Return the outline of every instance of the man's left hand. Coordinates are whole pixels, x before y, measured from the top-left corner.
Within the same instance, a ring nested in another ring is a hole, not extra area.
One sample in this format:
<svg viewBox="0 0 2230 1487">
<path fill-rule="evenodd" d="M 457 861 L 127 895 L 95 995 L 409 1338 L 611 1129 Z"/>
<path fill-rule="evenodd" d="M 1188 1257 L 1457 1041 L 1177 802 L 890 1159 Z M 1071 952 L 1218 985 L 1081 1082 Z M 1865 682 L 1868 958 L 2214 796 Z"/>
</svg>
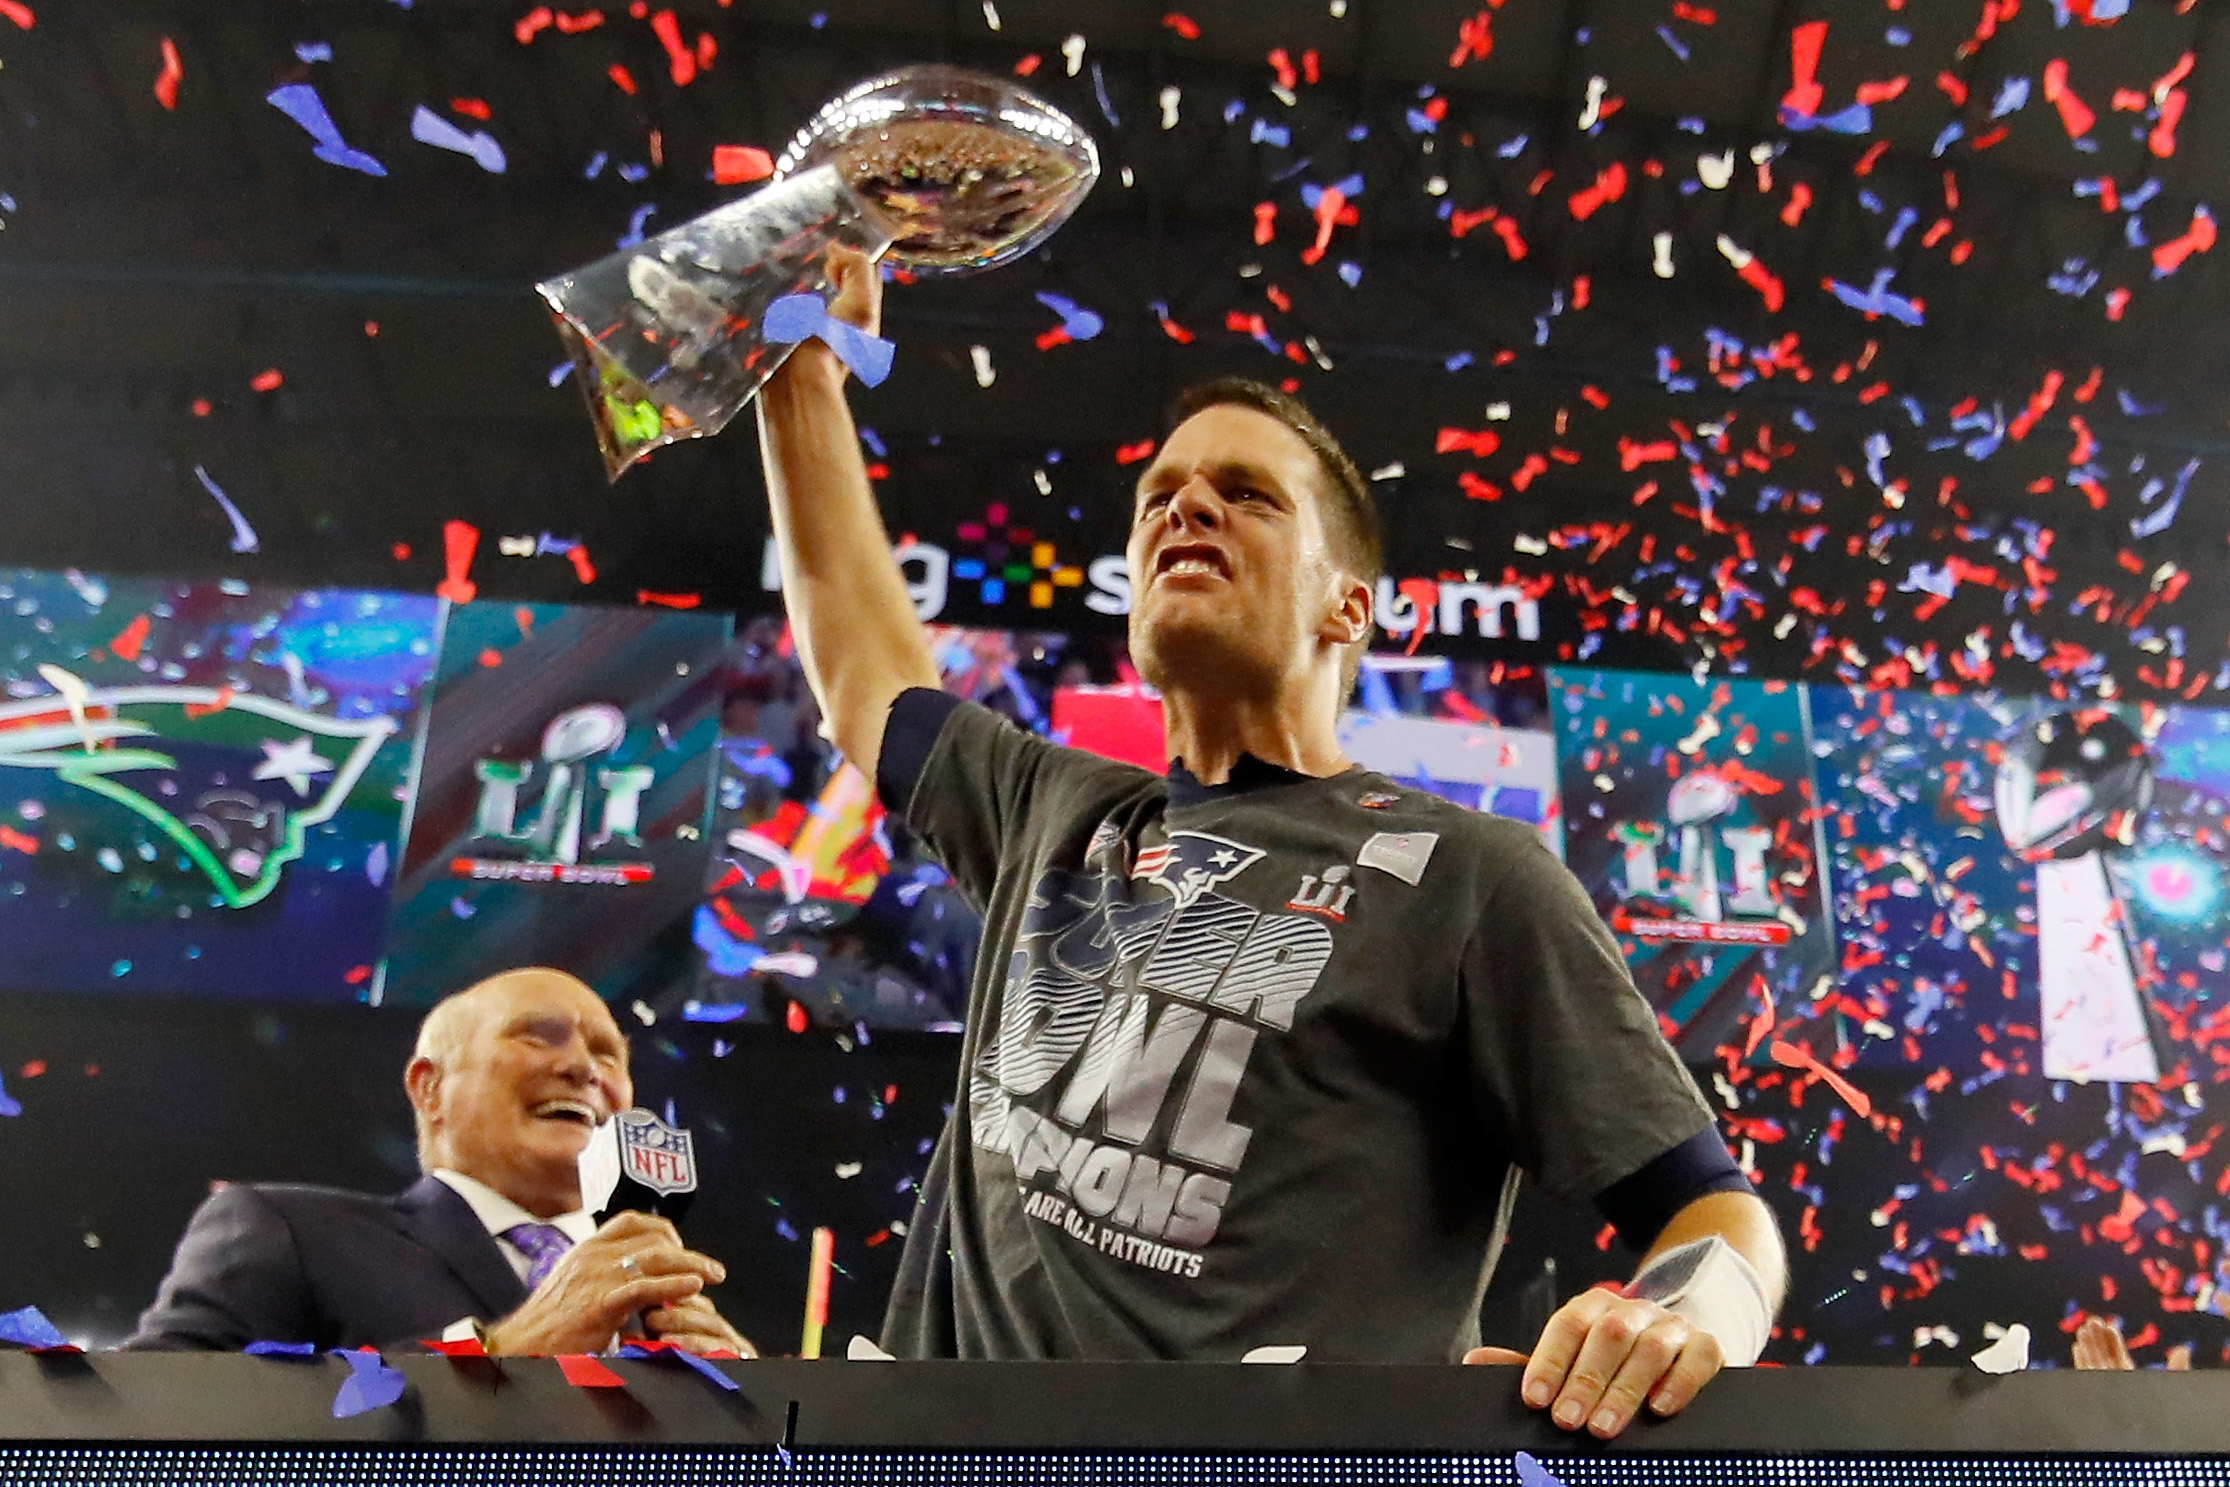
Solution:
<svg viewBox="0 0 2230 1487">
<path fill-rule="evenodd" d="M 649 1311 L 643 1319 L 651 1336 L 696 1354 L 724 1351 L 746 1358 L 757 1358 L 757 1349 L 727 1322 L 704 1294 L 699 1293 L 673 1305 Z"/>
<path fill-rule="evenodd" d="M 1480 1347 L 1464 1355 L 1464 1364 L 1524 1364 L 1521 1395 L 1529 1406 L 1548 1409 L 1556 1425 L 1569 1431 L 1584 1427 L 1599 1439 L 1615 1436 L 1630 1424 L 1646 1399 L 1651 1413 L 1668 1417 L 1684 1408 L 1725 1363 L 1719 1340 L 1654 1302 L 1596 1288 L 1571 1299 L 1552 1316 L 1530 1356 L 1504 1348 Z"/>
</svg>

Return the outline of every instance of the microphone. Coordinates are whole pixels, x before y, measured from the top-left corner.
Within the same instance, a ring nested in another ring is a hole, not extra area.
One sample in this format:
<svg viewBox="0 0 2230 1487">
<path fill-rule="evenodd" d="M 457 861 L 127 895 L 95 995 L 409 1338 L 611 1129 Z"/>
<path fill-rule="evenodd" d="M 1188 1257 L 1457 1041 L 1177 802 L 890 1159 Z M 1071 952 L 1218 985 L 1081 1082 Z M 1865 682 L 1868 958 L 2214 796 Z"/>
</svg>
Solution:
<svg viewBox="0 0 2230 1487">
<path fill-rule="evenodd" d="M 624 1111 L 597 1129 L 579 1158 L 583 1207 L 603 1221 L 622 1209 L 659 1215 L 679 1225 L 699 1185 L 692 1136 L 687 1129 L 668 1123 L 653 1112 L 639 1107 Z"/>
</svg>

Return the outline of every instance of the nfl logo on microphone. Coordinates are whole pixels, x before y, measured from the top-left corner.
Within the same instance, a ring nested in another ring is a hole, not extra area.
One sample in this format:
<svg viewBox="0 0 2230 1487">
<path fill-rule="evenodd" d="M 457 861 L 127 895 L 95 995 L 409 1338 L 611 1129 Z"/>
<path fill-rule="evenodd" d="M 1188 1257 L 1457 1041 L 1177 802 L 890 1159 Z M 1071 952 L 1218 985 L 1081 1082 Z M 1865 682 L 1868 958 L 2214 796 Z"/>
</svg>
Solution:
<svg viewBox="0 0 2230 1487">
<path fill-rule="evenodd" d="M 694 1192 L 698 1186 L 691 1133 L 666 1123 L 649 1111 L 637 1108 L 618 1115 L 616 1123 L 622 1171 L 627 1178 L 663 1195 Z"/>
</svg>

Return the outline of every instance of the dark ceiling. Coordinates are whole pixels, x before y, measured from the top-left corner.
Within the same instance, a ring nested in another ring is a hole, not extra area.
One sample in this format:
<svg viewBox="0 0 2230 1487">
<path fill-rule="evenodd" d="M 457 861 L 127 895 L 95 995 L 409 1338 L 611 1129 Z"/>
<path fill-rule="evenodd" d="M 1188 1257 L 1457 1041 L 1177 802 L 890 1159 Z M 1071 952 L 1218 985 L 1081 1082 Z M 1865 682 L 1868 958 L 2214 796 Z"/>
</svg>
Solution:
<svg viewBox="0 0 2230 1487">
<path fill-rule="evenodd" d="M 2219 0 L 1474 1 L 1220 0 L 1190 10 L 1097 2 L 619 4 L 534 30 L 534 5 L 473 0 L 30 0 L 29 28 L 0 18 L 0 480 L 12 515 L 0 562 L 430 590 L 441 576 L 441 524 L 584 538 L 600 577 L 484 551 L 473 573 L 487 595 L 632 601 L 644 590 L 763 608 L 756 447 L 747 430 L 669 452 L 609 488 L 531 283 L 728 199 L 708 177 L 715 144 L 778 146 L 831 93 L 878 68 L 928 59 L 1015 70 L 1096 134 L 1107 174 L 1069 227 L 1020 266 L 893 294 L 899 373 L 858 405 L 888 447 L 891 524 L 937 541 L 989 504 L 1008 503 L 1077 556 L 1120 546 L 1120 445 L 1152 435 L 1175 388 L 1216 371 L 1294 378 L 1380 481 L 1399 575 L 1504 575 L 1544 592 L 1544 642 L 1495 652 L 1880 680 L 1981 681 L 1948 663 L 1979 631 L 1996 682 L 2184 693 L 2223 661 L 2230 372 L 2224 251 L 2155 258 L 2230 188 L 2230 23 Z M 312 84 L 347 142 L 384 164 L 382 179 L 324 163 L 267 93 Z M 502 143 L 502 174 L 410 137 L 420 104 Z M 1365 187 L 1319 263 L 1304 189 L 1359 177 Z M 1047 290 L 1105 315 L 1098 339 L 1040 351 Z M 1816 106 L 1792 113 L 1792 42 L 1825 21 Z M 1886 292 L 1920 301 L 1922 324 L 1861 314 L 1827 286 L 1867 292 L 1887 270 Z M 711 37 L 711 63 L 681 84 L 655 21 L 666 10 L 684 43 Z M 197 465 L 248 515 L 259 551 L 237 556 Z M 1443 429 L 1497 431 L 1497 453 L 1439 452 Z M 1778 309 L 1735 270 L 1744 251 L 1783 286 Z M 2155 524 L 2166 484 L 2197 457 L 2177 515 Z M 157 100 L 166 43 L 178 57 L 175 109 Z M 2056 372 L 2059 390 L 2029 427 L 2016 417 Z M 2015 427 L 1975 458 L 1994 404 Z M 1452 66 L 1468 25 L 1492 50 Z M 1272 242 L 1255 242 L 1259 203 L 1277 208 Z M 971 346 L 1001 374 L 978 387 Z M 1039 623 L 1107 623 L 1078 608 Z"/>
</svg>

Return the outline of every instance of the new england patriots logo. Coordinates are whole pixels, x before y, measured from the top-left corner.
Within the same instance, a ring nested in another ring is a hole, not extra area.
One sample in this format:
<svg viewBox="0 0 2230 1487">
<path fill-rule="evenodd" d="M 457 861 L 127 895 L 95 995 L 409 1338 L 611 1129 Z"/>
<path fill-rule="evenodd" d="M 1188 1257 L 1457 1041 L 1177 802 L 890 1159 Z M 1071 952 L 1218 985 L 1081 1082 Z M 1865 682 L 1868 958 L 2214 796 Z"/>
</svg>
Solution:
<svg viewBox="0 0 2230 1487">
<path fill-rule="evenodd" d="M 55 695 L 0 703 L 0 769 L 51 770 L 60 781 L 120 805 L 142 819 L 203 876 L 226 908 L 256 905 L 277 888 L 286 867 L 303 856 L 312 829 L 332 820 L 399 724 L 385 715 L 343 720 L 229 687 L 159 684 L 93 687 L 57 666 L 40 667 Z"/>
<path fill-rule="evenodd" d="M 1209 889 L 1233 879 L 1264 856 L 1264 851 L 1203 832 L 1173 831 L 1165 844 L 1141 850 L 1129 877 L 1161 884 L 1173 894 L 1180 906 L 1188 906 Z"/>
</svg>

